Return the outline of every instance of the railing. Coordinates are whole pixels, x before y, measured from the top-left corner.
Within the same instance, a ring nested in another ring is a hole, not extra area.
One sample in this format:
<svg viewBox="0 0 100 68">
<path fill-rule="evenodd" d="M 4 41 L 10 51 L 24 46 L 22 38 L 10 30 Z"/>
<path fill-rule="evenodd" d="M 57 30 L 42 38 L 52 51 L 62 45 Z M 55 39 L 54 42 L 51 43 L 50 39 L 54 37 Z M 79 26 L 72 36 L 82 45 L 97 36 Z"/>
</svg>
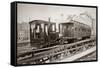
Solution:
<svg viewBox="0 0 100 68">
<path fill-rule="evenodd" d="M 79 41 L 74 43 L 61 45 L 57 45 L 53 47 L 46 48 L 35 50 L 28 52 L 18 55 L 18 59 L 17 60 L 18 62 L 16 63 L 20 64 L 24 63 L 28 63 L 32 62 L 34 64 L 41 63 L 45 63 L 45 61 L 50 60 L 52 61 L 52 58 L 56 57 L 57 59 L 58 56 L 63 54 L 67 56 L 70 56 L 79 52 L 84 51 L 94 46 L 95 46 L 95 42 L 96 44 L 95 39 L 87 39 L 85 40 Z"/>
</svg>

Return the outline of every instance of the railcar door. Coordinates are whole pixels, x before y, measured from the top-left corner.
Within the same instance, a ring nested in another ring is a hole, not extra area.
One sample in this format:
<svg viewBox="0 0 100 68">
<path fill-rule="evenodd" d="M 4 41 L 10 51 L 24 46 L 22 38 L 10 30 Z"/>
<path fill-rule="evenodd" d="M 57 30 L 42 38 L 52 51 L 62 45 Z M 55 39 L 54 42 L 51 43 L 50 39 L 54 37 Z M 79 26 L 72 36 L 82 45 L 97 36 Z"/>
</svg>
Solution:
<svg viewBox="0 0 100 68">
<path fill-rule="evenodd" d="M 35 29 L 34 31 L 35 27 L 35 24 L 31 24 L 30 27 L 31 27 L 30 30 L 30 41 L 32 41 L 35 37 Z"/>
<path fill-rule="evenodd" d="M 49 31 L 50 40 L 55 40 L 58 36 L 58 35 L 56 31 L 56 25 L 57 24 L 54 23 L 50 24 Z"/>
<path fill-rule="evenodd" d="M 35 28 L 36 33 L 36 37 L 37 39 L 41 38 L 41 27 L 39 23 L 37 26 L 36 24 L 36 30 Z"/>
<path fill-rule="evenodd" d="M 65 36 L 72 37 L 73 37 L 74 32 L 73 29 L 73 25 L 72 24 L 68 24 L 67 26 L 66 24 L 65 35 Z"/>
<path fill-rule="evenodd" d="M 60 32 L 60 36 L 67 37 L 72 37 L 74 33 L 73 28 L 73 24 L 71 23 L 63 23 L 59 25 L 60 30 L 59 28 Z"/>
</svg>

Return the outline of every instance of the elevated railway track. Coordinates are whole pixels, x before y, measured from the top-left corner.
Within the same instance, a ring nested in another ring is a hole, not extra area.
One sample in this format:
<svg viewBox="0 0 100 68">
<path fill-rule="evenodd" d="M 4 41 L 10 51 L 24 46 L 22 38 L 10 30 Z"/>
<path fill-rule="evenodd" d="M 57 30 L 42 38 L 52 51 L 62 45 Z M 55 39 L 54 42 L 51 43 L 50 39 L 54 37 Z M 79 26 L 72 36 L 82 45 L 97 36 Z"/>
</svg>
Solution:
<svg viewBox="0 0 100 68">
<path fill-rule="evenodd" d="M 87 55 L 96 51 L 96 46 L 95 46 L 91 48 L 86 50 L 86 51 L 81 52 L 69 57 L 70 56 L 63 58 L 65 59 L 60 60 L 56 60 L 56 61 L 55 60 L 51 62 L 54 62 L 70 62 L 75 61 L 82 58 L 83 57 Z"/>
<path fill-rule="evenodd" d="M 65 62 L 63 60 L 64 58 L 62 57 L 66 57 L 66 63 L 67 61 L 68 63 L 69 59 L 72 59 L 72 60 L 69 61 L 75 61 L 74 60 L 84 56 L 87 54 L 88 54 L 96 50 L 96 40 L 93 38 L 90 39 L 83 40 L 73 43 L 60 45 L 56 45 L 52 47 L 40 49 L 38 49 L 26 52 L 18 54 L 17 55 L 17 63 L 20 64 L 38 64 L 47 63 L 51 63 L 56 61 L 57 62 Z M 73 59 L 71 58 L 75 58 Z"/>
</svg>

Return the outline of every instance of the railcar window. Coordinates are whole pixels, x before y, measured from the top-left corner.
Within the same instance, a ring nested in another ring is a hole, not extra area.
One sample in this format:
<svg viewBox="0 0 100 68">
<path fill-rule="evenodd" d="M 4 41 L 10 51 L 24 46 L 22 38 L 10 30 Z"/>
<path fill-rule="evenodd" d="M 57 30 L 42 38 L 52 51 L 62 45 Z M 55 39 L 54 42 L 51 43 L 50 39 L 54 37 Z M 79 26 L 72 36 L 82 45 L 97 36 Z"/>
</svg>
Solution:
<svg viewBox="0 0 100 68">
<path fill-rule="evenodd" d="M 80 30 L 81 31 L 82 31 L 81 27 Z"/>
<path fill-rule="evenodd" d="M 45 29 L 47 36 L 48 34 L 48 26 L 46 24 Z"/>
<path fill-rule="evenodd" d="M 37 25 L 36 33 L 39 33 L 40 31 L 40 27 L 41 26 Z"/>
<path fill-rule="evenodd" d="M 31 28 L 33 34 L 33 29 L 35 28 L 35 24 L 33 24 L 32 23 Z"/>
<path fill-rule="evenodd" d="M 79 30 L 80 32 L 80 27 Z"/>
<path fill-rule="evenodd" d="M 63 31 L 62 26 L 60 23 L 59 27 L 60 29 L 60 33 L 62 33 L 62 29 Z"/>
<path fill-rule="evenodd" d="M 63 29 L 66 30 L 66 26 L 63 26 Z M 70 28 L 67 29 L 70 30 Z"/>
<path fill-rule="evenodd" d="M 69 25 L 65 27 L 69 30 L 73 30 L 75 28 L 71 25 Z"/>
<path fill-rule="evenodd" d="M 72 30 L 74 30 L 74 27 L 72 27 Z"/>
<path fill-rule="evenodd" d="M 52 31 L 55 31 L 55 25 L 53 23 L 52 27 Z"/>
<path fill-rule="evenodd" d="M 77 28 L 75 28 L 75 31 L 77 31 Z"/>
<path fill-rule="evenodd" d="M 41 24 L 42 31 L 44 32 L 44 24 Z"/>
<path fill-rule="evenodd" d="M 56 32 L 59 32 L 59 26 L 57 22 L 56 25 Z"/>
<path fill-rule="evenodd" d="M 71 26 L 68 26 L 68 30 L 71 30 Z"/>
</svg>

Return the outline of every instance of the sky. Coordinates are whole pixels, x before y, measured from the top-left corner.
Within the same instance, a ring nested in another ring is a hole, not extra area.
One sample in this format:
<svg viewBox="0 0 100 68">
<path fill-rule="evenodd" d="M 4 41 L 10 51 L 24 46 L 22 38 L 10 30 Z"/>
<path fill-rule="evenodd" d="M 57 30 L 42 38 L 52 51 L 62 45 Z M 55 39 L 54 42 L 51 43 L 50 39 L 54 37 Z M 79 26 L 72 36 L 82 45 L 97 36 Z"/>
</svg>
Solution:
<svg viewBox="0 0 100 68">
<path fill-rule="evenodd" d="M 90 16 L 91 15 L 93 19 L 94 17 L 94 21 L 96 18 L 96 8 L 81 7 L 66 6 L 62 6 L 48 5 L 41 5 L 37 4 L 39 5 L 35 4 L 21 4 L 19 3 L 17 7 L 18 7 L 17 10 L 18 14 L 17 12 L 18 15 L 17 16 L 18 21 L 16 22 L 20 23 L 24 22 L 28 23 L 29 21 L 36 20 L 44 20 L 48 21 L 48 19 L 49 17 L 51 21 L 54 22 L 58 23 L 63 22 L 69 17 L 67 16 L 74 15 L 79 16 L 80 13 L 88 12 Z M 82 22 L 88 25 L 91 25 L 91 23 L 89 22 Z M 85 17 L 84 16 L 83 21 L 88 19 L 86 18 L 88 17 Z"/>
</svg>

